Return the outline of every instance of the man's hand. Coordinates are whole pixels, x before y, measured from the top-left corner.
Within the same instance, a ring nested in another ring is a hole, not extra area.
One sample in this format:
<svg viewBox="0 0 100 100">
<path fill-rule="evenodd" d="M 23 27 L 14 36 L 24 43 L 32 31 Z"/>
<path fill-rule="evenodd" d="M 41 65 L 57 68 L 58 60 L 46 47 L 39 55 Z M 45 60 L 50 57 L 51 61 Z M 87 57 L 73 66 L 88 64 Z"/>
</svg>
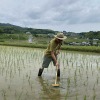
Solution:
<svg viewBox="0 0 100 100">
<path fill-rule="evenodd" d="M 59 68 L 60 67 L 58 62 L 56 62 L 55 66 L 56 66 L 58 70 Z"/>
</svg>

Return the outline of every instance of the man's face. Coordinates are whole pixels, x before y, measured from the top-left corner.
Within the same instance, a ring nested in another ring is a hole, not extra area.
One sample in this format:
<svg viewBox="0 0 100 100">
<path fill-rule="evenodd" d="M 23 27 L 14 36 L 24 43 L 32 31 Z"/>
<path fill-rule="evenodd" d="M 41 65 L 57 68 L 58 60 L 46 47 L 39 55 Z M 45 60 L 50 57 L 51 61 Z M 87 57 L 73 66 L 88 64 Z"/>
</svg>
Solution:
<svg viewBox="0 0 100 100">
<path fill-rule="evenodd" d="M 61 43 L 62 41 L 63 40 L 57 39 L 58 43 Z"/>
</svg>

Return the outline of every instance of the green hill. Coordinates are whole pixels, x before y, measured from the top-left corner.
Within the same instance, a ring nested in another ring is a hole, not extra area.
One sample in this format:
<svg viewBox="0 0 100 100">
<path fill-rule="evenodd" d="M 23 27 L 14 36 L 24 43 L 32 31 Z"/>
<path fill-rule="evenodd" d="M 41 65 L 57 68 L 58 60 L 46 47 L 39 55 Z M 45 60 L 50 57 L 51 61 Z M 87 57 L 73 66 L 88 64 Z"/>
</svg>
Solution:
<svg viewBox="0 0 100 100">
<path fill-rule="evenodd" d="M 0 34 L 6 33 L 7 34 L 14 34 L 18 33 L 16 34 L 22 33 L 31 32 L 31 34 L 54 34 L 55 32 L 55 31 L 48 29 L 36 29 L 32 28 L 22 27 L 14 25 L 7 23 L 0 23 Z"/>
<path fill-rule="evenodd" d="M 40 34 L 54 34 L 58 31 L 54 31 L 49 29 L 38 29 L 32 28 L 22 27 L 14 25 L 7 23 L 0 23 L 0 34 L 26 34 L 24 33 L 29 32 L 33 35 Z M 79 33 L 69 32 L 63 31 L 64 33 L 65 34 L 69 37 L 75 37 L 73 38 L 77 37 L 81 39 L 88 39 L 86 38 L 91 39 L 99 39 L 100 41 L 100 31 L 96 31 L 84 32 Z"/>
</svg>

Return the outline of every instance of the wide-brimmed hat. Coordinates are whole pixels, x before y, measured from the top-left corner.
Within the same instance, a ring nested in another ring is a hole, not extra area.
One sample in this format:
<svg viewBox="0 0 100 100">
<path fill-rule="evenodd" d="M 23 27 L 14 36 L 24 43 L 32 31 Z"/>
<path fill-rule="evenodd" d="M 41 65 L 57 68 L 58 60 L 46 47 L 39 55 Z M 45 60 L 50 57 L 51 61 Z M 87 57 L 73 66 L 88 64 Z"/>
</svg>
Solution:
<svg viewBox="0 0 100 100">
<path fill-rule="evenodd" d="M 54 35 L 54 37 L 61 40 L 65 40 L 67 38 L 66 35 L 65 37 L 63 33 L 57 33 L 57 35 Z"/>
</svg>

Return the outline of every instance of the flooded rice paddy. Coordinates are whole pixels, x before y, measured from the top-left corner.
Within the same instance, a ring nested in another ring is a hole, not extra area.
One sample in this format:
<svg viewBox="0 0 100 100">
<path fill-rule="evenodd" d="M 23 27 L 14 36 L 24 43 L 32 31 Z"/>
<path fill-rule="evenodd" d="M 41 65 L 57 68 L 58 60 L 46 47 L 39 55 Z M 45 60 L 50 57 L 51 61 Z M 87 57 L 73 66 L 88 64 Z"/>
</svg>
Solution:
<svg viewBox="0 0 100 100">
<path fill-rule="evenodd" d="M 42 77 L 37 77 L 39 67 L 41 67 L 44 49 L 38 49 L 28 48 L 16 47 L 4 46 L 0 46 L 0 100 L 100 100 L 100 56 L 99 54 L 85 53 L 75 52 L 61 51 L 60 55 L 58 57 L 60 63 L 61 75 L 60 79 L 58 79 L 58 83 L 61 85 L 58 87 L 52 87 L 53 82 L 54 84 L 55 78 L 55 68 L 52 63 L 50 64 L 48 69 L 44 69 L 44 71 Z"/>
</svg>

